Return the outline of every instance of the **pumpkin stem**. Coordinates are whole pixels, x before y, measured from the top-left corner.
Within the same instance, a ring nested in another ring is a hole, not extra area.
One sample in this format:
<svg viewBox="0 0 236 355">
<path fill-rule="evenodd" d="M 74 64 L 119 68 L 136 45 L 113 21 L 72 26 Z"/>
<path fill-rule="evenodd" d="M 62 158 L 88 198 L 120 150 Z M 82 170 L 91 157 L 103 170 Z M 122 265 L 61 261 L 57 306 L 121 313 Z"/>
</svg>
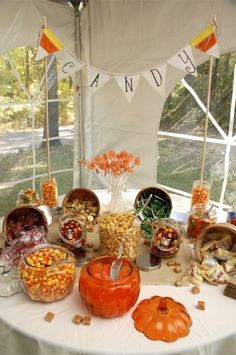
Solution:
<svg viewBox="0 0 236 355">
<path fill-rule="evenodd" d="M 161 298 L 159 304 L 158 311 L 163 314 L 164 314 L 168 313 L 167 300 L 165 298 Z"/>
</svg>

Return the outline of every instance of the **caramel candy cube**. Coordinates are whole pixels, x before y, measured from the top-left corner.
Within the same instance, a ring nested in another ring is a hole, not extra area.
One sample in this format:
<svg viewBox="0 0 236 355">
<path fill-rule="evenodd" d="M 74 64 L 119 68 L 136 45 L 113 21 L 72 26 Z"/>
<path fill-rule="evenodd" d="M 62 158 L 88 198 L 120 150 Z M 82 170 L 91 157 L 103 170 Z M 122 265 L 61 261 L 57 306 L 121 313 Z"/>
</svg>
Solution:
<svg viewBox="0 0 236 355">
<path fill-rule="evenodd" d="M 88 326 L 91 324 L 91 317 L 89 316 L 84 316 L 83 319 L 83 325 Z"/>
<path fill-rule="evenodd" d="M 176 280 L 175 285 L 177 287 L 182 287 L 182 285 L 183 285 L 181 280 Z"/>
<path fill-rule="evenodd" d="M 175 266 L 181 266 L 181 262 L 178 260 L 175 261 Z"/>
<path fill-rule="evenodd" d="M 92 233 L 94 228 L 93 229 L 93 224 L 89 223 L 91 224 L 87 224 L 86 227 L 87 231 Z"/>
<path fill-rule="evenodd" d="M 74 316 L 72 320 L 73 322 L 74 323 L 78 325 L 82 323 L 83 321 L 83 317 L 77 314 L 77 315 Z"/>
<path fill-rule="evenodd" d="M 176 261 L 169 261 L 168 263 L 167 261 L 167 266 L 171 267 L 176 265 L 175 262 Z"/>
<path fill-rule="evenodd" d="M 174 271 L 177 273 L 181 273 L 182 272 L 182 268 L 179 266 L 175 266 Z"/>
<path fill-rule="evenodd" d="M 192 287 L 191 291 L 193 294 L 197 294 L 200 293 L 200 288 L 196 286 Z"/>
<path fill-rule="evenodd" d="M 48 312 L 45 317 L 44 319 L 48 322 L 52 322 L 55 317 L 55 314 L 51 312 Z"/>
<path fill-rule="evenodd" d="M 205 310 L 205 302 L 203 301 L 198 301 L 198 303 L 197 308 L 201 310 Z"/>
<path fill-rule="evenodd" d="M 88 248 L 93 248 L 94 246 L 95 245 L 91 242 L 87 243 L 87 245 Z"/>
</svg>

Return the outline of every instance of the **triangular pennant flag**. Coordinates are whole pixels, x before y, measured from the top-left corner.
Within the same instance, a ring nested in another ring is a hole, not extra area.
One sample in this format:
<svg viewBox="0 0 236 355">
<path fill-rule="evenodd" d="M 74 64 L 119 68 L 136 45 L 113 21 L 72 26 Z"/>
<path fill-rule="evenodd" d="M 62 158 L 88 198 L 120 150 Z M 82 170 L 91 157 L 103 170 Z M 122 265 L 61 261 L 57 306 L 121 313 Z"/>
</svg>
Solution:
<svg viewBox="0 0 236 355">
<path fill-rule="evenodd" d="M 93 94 L 107 82 L 111 77 L 111 75 L 105 73 L 94 68 L 90 66 L 87 67 L 88 73 L 88 87 L 91 91 L 92 95 Z"/>
<path fill-rule="evenodd" d="M 121 75 L 114 75 L 115 78 L 124 95 L 125 95 L 128 101 L 131 102 L 132 99 L 136 90 L 140 78 L 140 74 L 136 75 L 133 75 L 123 74 Z"/>
<path fill-rule="evenodd" d="M 163 96 L 165 92 L 165 86 L 166 72 L 167 66 L 166 64 L 162 64 L 145 71 L 141 73 L 149 83 L 159 94 Z"/>
<path fill-rule="evenodd" d="M 35 59 L 36 61 L 41 59 L 47 56 L 63 49 L 64 49 L 64 46 L 63 45 L 51 31 L 50 31 L 47 27 L 42 30 L 39 38 L 37 51 Z"/>
<path fill-rule="evenodd" d="M 82 69 L 85 65 L 84 63 L 83 63 L 67 49 L 65 47 L 65 50 L 56 54 L 56 57 L 61 61 L 60 66 L 58 73 L 58 80 L 61 80 L 66 77 L 69 76 L 75 72 Z"/>
<path fill-rule="evenodd" d="M 218 58 L 220 57 L 220 53 L 219 48 L 217 42 L 217 38 L 215 32 L 215 26 L 211 25 L 210 25 L 206 28 L 190 42 L 191 45 L 197 49 L 210 55 Z"/>
<path fill-rule="evenodd" d="M 197 70 L 194 59 L 191 46 L 189 45 L 187 45 L 176 53 L 175 55 L 168 59 L 167 58 L 167 63 L 183 71 L 185 71 L 186 74 L 191 74 L 196 77 L 197 75 Z"/>
</svg>

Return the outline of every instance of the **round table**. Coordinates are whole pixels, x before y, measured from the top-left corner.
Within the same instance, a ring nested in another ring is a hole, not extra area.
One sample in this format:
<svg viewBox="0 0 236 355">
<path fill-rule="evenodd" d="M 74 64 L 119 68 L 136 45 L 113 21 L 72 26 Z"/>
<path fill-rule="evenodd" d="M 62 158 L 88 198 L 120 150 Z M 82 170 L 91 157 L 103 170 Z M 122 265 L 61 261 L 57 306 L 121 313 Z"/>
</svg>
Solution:
<svg viewBox="0 0 236 355">
<path fill-rule="evenodd" d="M 188 336 L 170 344 L 160 341 L 151 341 L 135 329 L 131 315 L 136 306 L 125 315 L 119 318 L 109 319 L 100 318 L 90 314 L 80 298 L 78 287 L 78 282 L 76 282 L 73 292 L 64 299 L 56 302 L 48 303 L 35 302 L 29 299 L 27 295 L 23 293 L 17 294 L 7 298 L 0 298 L 0 354 L 9 355 L 47 354 L 61 355 L 73 353 L 86 355 L 99 354 L 103 355 L 126 354 L 132 355 L 157 354 L 180 354 L 185 355 L 220 354 L 231 355 L 235 354 L 236 344 L 236 309 L 234 300 L 223 295 L 224 286 L 213 286 L 203 282 L 200 294 L 193 295 L 191 291 L 192 285 L 181 287 L 166 285 L 142 285 L 139 298 L 137 303 L 146 298 L 156 295 L 171 297 L 185 305 L 192 319 L 193 323 Z M 172 194 L 173 210 L 181 212 L 187 212 L 189 207 L 189 201 Z M 76 325 L 71 321 L 75 314 L 86 315 L 91 315 L 92 321 L 90 326 Z M 43 319 L 48 311 L 55 313 L 55 318 L 50 324 Z M 205 311 L 201 311 L 197 307 L 198 300 L 205 301 L 206 307 Z M 102 199 L 103 193 L 97 192 L 98 196 Z"/>
</svg>

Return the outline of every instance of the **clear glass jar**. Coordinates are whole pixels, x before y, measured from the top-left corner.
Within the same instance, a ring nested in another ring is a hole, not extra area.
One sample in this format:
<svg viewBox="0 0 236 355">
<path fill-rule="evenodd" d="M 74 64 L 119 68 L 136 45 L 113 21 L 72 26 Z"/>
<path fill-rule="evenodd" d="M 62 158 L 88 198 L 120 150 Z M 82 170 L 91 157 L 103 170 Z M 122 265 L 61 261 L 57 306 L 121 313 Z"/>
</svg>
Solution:
<svg viewBox="0 0 236 355">
<path fill-rule="evenodd" d="M 42 203 L 45 205 L 46 205 L 51 208 L 54 208 L 58 206 L 58 191 L 56 179 L 53 177 L 49 178 L 45 178 L 42 180 L 40 184 L 41 190 Z"/>
<path fill-rule="evenodd" d="M 93 260 L 81 269 L 79 281 L 79 289 L 82 299 L 90 311 L 98 316 L 109 318 L 117 317 L 122 315 L 129 311 L 135 304 L 138 298 L 140 290 L 140 278 L 139 271 L 136 265 L 133 264 L 126 259 L 122 259 L 122 266 L 117 280 L 111 280 L 110 275 L 111 263 L 115 260 L 115 256 L 103 256 Z"/>
<path fill-rule="evenodd" d="M 210 182 L 197 180 L 193 182 L 193 184 L 191 198 L 191 207 L 196 204 L 206 204 L 208 203 L 210 198 L 210 193 L 211 187 Z"/>
<path fill-rule="evenodd" d="M 217 213 L 215 208 L 209 205 L 201 204 L 197 204 L 193 206 L 192 205 L 192 209 L 189 215 L 188 222 L 187 233 L 188 237 L 192 239 L 196 239 L 203 229 L 209 225 L 216 223 L 217 219 Z"/>
<path fill-rule="evenodd" d="M 115 213 L 107 215 L 100 219 L 99 223 L 99 227 L 100 247 L 102 254 L 107 255 L 117 255 L 120 245 L 123 245 L 123 252 L 122 256 L 131 261 L 135 260 L 138 254 L 138 244 L 141 237 L 141 231 L 140 226 L 134 225 L 134 214 L 125 212 L 123 213 Z"/>
<path fill-rule="evenodd" d="M 59 220 L 59 236 L 60 238 L 66 245 L 71 246 L 76 248 L 80 248 L 84 246 L 86 242 L 86 228 L 85 223 L 84 223 L 72 213 L 70 213 L 63 215 Z"/>
<path fill-rule="evenodd" d="M 50 302 L 64 298 L 72 289 L 74 285 L 76 275 L 75 264 L 75 258 L 73 254 L 64 248 L 58 246 L 46 245 L 41 247 L 36 248 L 22 258 L 18 268 L 19 277 L 24 290 L 30 297 L 32 299 L 36 301 Z"/>
<path fill-rule="evenodd" d="M 180 227 L 178 223 L 172 219 L 168 218 L 164 218 L 159 220 L 153 224 L 153 229 L 151 247 L 151 253 L 158 256 L 162 258 L 168 258 L 172 257 L 178 253 L 180 247 L 181 237 L 181 231 Z"/>
</svg>

